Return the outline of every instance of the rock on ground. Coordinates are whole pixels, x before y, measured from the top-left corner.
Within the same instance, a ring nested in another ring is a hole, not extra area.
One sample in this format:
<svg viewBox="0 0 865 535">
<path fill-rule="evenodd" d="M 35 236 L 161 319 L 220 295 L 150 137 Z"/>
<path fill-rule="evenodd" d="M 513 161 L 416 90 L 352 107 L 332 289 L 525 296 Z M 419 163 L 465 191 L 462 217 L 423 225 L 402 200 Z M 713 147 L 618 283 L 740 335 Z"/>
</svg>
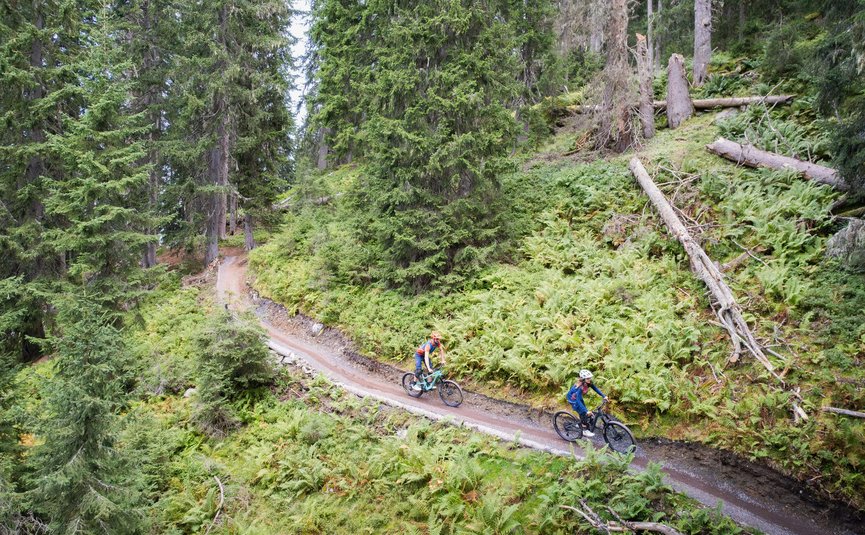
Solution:
<svg viewBox="0 0 865 535">
<path fill-rule="evenodd" d="M 853 220 L 843 229 L 830 238 L 827 244 L 827 256 L 838 258 L 844 267 L 853 271 L 860 271 L 865 272 L 865 220 Z"/>
</svg>

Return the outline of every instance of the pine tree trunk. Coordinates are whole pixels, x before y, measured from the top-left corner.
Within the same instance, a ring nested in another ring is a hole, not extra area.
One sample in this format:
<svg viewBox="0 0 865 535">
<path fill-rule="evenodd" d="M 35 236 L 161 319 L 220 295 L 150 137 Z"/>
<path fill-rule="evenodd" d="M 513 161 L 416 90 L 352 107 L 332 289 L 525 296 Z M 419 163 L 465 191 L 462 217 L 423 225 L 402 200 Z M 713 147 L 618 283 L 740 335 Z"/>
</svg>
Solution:
<svg viewBox="0 0 865 535">
<path fill-rule="evenodd" d="M 253 231 L 253 219 L 251 213 L 246 213 L 244 219 L 244 243 L 246 251 L 250 251 L 256 247 Z"/>
<path fill-rule="evenodd" d="M 147 155 L 141 163 L 150 165 L 146 189 L 148 217 L 154 217 L 158 209 L 160 172 L 159 153 L 156 148 L 156 143 L 161 134 L 162 122 L 161 110 L 152 108 L 155 104 L 160 103 L 162 98 L 158 82 L 150 81 L 139 87 L 135 99 L 134 110 L 146 113 L 150 127 L 147 137 L 148 151 Z M 151 0 L 145 0 L 140 4 L 141 14 L 140 24 L 137 29 L 140 33 L 140 39 L 147 44 L 142 53 L 140 68 L 135 76 L 145 80 L 150 79 L 153 69 L 157 68 L 160 61 L 160 51 L 151 41 L 151 35 L 158 31 L 158 9 L 152 9 Z M 157 238 L 158 230 L 150 223 L 143 232 L 154 239 L 145 245 L 141 264 L 145 269 L 157 265 Z"/>
<path fill-rule="evenodd" d="M 589 9 L 590 10 L 588 19 L 590 28 L 589 37 L 589 51 L 596 53 L 601 53 L 604 47 L 605 31 L 605 21 L 607 14 L 607 8 L 606 3 L 598 0 L 592 0 Z"/>
<path fill-rule="evenodd" d="M 651 139 L 655 134 L 653 96 L 653 74 L 651 58 L 649 57 L 647 38 L 639 34 L 636 34 L 637 44 L 636 54 L 640 97 L 639 114 L 644 139 Z"/>
<path fill-rule="evenodd" d="M 647 22 L 646 45 L 649 62 L 650 71 L 654 63 L 653 36 L 653 0 L 647 0 Z"/>
<path fill-rule="evenodd" d="M 654 55 L 653 53 L 655 69 L 660 71 L 662 67 L 661 58 L 661 41 L 660 34 L 657 30 L 657 25 L 654 38 Z M 655 22 L 660 21 L 661 16 L 662 12 L 662 0 L 658 0 L 657 7 L 655 14 Z"/>
<path fill-rule="evenodd" d="M 680 124 L 689 118 L 694 114 L 694 107 L 690 97 L 688 85 L 684 69 L 684 58 L 679 54 L 672 54 L 668 64 L 668 82 L 666 106 L 668 125 L 671 129 L 677 128 Z"/>
<path fill-rule="evenodd" d="M 230 211 L 229 224 L 229 234 L 233 236 L 235 234 L 237 226 L 237 193 L 233 191 L 230 195 L 230 200 L 229 207 Z"/>
<path fill-rule="evenodd" d="M 36 183 L 46 170 L 43 158 L 39 153 L 41 151 L 36 151 L 28 160 L 23 179 L 23 183 L 19 189 L 25 188 Z M 30 66 L 34 73 L 38 70 L 43 69 L 44 54 L 42 41 L 36 37 L 31 44 Z M 28 207 L 27 218 L 40 221 L 44 218 L 44 207 L 38 195 L 31 194 L 31 200 Z M 41 77 L 37 77 L 37 83 L 25 98 L 29 102 L 34 102 L 42 99 L 45 95 L 45 90 L 42 84 Z M 45 141 L 44 130 L 37 124 L 29 133 L 32 142 L 37 144 Z M 35 29 L 40 30 L 44 29 L 44 17 L 41 10 L 37 8 L 34 23 Z M 37 260 L 37 265 L 42 263 Z"/>
<path fill-rule="evenodd" d="M 206 236 L 205 255 L 204 260 L 206 265 L 210 265 L 219 255 L 218 245 L 219 239 L 225 235 L 225 193 L 224 189 L 228 183 L 228 121 L 227 108 L 224 97 L 217 99 L 216 108 L 222 112 L 217 129 L 217 143 L 209 151 L 208 175 L 210 184 L 219 189 L 209 195 L 208 209 L 205 236 Z"/>
<path fill-rule="evenodd" d="M 694 54 L 693 69 L 694 86 L 701 86 L 705 81 L 712 51 L 711 44 L 712 22 L 712 4 L 711 0 L 695 0 Z"/>
<path fill-rule="evenodd" d="M 741 42 L 743 38 L 744 27 L 746 23 L 746 11 L 745 0 L 739 0 L 738 27 L 737 25 L 738 36 L 738 40 Z"/>
<path fill-rule="evenodd" d="M 320 138 L 317 159 L 317 169 L 322 170 L 326 169 L 327 165 L 327 156 L 329 151 L 329 147 L 327 143 L 327 138 L 331 131 L 330 128 L 325 127 L 320 130 Z"/>
</svg>

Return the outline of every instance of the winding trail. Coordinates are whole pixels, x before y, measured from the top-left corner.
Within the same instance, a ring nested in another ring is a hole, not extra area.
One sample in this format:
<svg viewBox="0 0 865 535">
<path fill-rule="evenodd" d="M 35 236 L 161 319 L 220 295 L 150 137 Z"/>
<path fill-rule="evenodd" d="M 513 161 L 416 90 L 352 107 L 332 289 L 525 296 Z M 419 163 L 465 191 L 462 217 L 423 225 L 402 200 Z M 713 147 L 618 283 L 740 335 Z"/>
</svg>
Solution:
<svg viewBox="0 0 865 535">
<path fill-rule="evenodd" d="M 740 467 L 720 467 L 729 463 L 724 460 L 707 460 L 705 455 L 695 456 L 685 449 L 654 443 L 642 444 L 632 465 L 643 470 L 650 461 L 662 463 L 666 483 L 710 507 L 722 505 L 723 512 L 741 524 L 772 534 L 787 535 L 824 534 L 841 535 L 865 533 L 865 527 L 855 513 L 837 514 L 810 497 L 810 492 L 798 486 L 781 490 L 774 481 L 740 471 Z M 572 451 L 567 443 L 560 439 L 547 420 L 532 417 L 532 410 L 528 407 L 493 401 L 480 395 L 466 392 L 466 401 L 458 408 L 446 407 L 436 395 L 427 395 L 417 399 L 407 396 L 399 383 L 400 371 L 393 368 L 384 373 L 377 373 L 342 356 L 338 352 L 308 336 L 302 336 L 259 312 L 259 318 L 268 335 L 270 348 L 284 356 L 294 354 L 304 359 L 308 365 L 350 392 L 435 419 L 445 419 L 509 441 L 515 441 L 525 446 L 557 454 L 581 457 L 582 450 L 578 447 Z M 235 309 L 254 308 L 246 284 L 246 258 L 242 256 L 228 256 L 219 264 L 216 287 L 218 300 Z M 739 476 L 731 480 L 730 471 L 735 471 Z M 481 398 L 485 403 L 472 403 Z"/>
</svg>

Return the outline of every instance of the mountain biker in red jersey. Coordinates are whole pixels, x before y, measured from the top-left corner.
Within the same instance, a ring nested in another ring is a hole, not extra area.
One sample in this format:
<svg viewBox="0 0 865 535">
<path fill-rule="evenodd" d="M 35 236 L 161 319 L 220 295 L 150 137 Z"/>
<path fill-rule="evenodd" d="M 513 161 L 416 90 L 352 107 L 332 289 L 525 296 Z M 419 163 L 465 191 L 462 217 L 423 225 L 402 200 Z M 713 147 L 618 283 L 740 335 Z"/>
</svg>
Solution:
<svg viewBox="0 0 865 535">
<path fill-rule="evenodd" d="M 431 354 L 438 349 L 439 351 L 441 365 L 444 366 L 445 362 L 445 348 L 441 340 L 441 334 L 434 330 L 430 335 L 430 339 L 417 348 L 415 355 L 415 359 L 416 367 L 415 374 L 420 380 L 422 377 L 422 365 L 423 363 L 431 374 L 433 370 L 430 359 Z M 421 390 L 421 385 L 419 381 L 413 385 L 413 390 Z"/>
<path fill-rule="evenodd" d="M 588 428 L 588 418 L 594 414 L 588 410 L 583 400 L 583 396 L 591 387 L 604 401 L 608 401 L 608 397 L 603 394 L 599 388 L 592 383 L 593 375 L 589 370 L 583 369 L 579 373 L 580 380 L 571 387 L 566 396 L 567 401 L 571 404 L 573 410 L 579 414 L 583 426 Z M 583 434 L 588 437 L 595 436 L 591 431 L 586 430 Z"/>
</svg>

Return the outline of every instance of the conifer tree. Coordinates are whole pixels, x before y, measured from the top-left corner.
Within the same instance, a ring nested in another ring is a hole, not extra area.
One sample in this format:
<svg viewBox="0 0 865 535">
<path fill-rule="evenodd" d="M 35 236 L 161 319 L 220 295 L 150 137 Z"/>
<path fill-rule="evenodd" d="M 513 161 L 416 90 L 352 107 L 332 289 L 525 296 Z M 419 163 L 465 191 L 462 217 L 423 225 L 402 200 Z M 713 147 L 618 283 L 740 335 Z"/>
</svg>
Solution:
<svg viewBox="0 0 865 535">
<path fill-rule="evenodd" d="M 134 470 L 117 450 L 116 438 L 118 415 L 126 403 L 126 383 L 131 378 L 121 332 L 112 325 L 111 315 L 81 291 L 58 303 L 60 310 L 57 323 L 61 334 L 53 341 L 55 356 L 53 360 L 54 374 L 45 392 L 47 418 L 40 427 L 38 435 L 42 440 L 31 461 L 34 471 L 34 487 L 29 493 L 30 508 L 49 523 L 52 533 L 136 533 L 141 522 Z"/>
<path fill-rule="evenodd" d="M 494 207 L 498 199 L 497 174 L 506 167 L 505 158 L 516 132 L 513 114 L 507 107 L 519 95 L 517 43 L 512 27 L 507 21 L 508 3 L 442 2 L 413 2 L 397 7 L 374 4 L 360 5 L 325 1 L 317 6 L 317 22 L 312 34 L 319 38 L 318 125 L 332 130 L 335 150 L 355 150 L 360 143 L 370 172 L 361 185 L 355 201 L 368 214 L 359 224 L 359 239 L 373 243 L 384 252 L 377 275 L 396 285 L 408 284 L 417 291 L 454 270 L 471 270 L 484 262 L 495 249 L 495 240 L 502 228 Z M 439 280 L 447 285 L 460 279 L 459 274 Z M 347 116 L 358 120 L 353 124 L 342 119 Z M 352 87 L 347 99 L 346 87 Z"/>
<path fill-rule="evenodd" d="M 169 155 L 173 172 L 172 194 L 183 200 L 184 211 L 181 215 L 196 236 L 202 229 L 205 236 L 205 262 L 209 264 L 218 256 L 218 240 L 225 235 L 228 195 L 237 189 L 250 208 L 249 216 L 275 196 L 279 183 L 272 179 L 286 170 L 276 161 L 262 161 L 275 154 L 282 161 L 288 153 L 290 121 L 284 100 L 288 85 L 285 64 L 289 42 L 285 36 L 290 13 L 284 2 L 258 2 L 243 0 L 209 0 L 185 13 L 183 28 L 186 36 L 178 52 L 172 87 L 173 111 Z M 240 170 L 237 150 L 246 151 L 241 157 L 254 164 L 257 168 Z M 241 187 L 238 172 L 245 173 L 249 182 Z M 259 150 L 259 157 L 252 156 L 252 149 Z M 262 187 L 254 181 L 266 183 L 269 187 Z"/>
<path fill-rule="evenodd" d="M 62 165 L 52 159 L 47 148 L 51 136 L 62 132 L 64 114 L 75 114 L 80 107 L 79 95 L 63 91 L 76 78 L 69 67 L 81 50 L 78 13 L 67 16 L 53 0 L 42 2 L 0 2 L 0 100 L 0 238 L 0 326 L 3 336 L 3 348 L 28 361 L 42 354 L 38 342 L 45 337 L 45 319 L 51 282 L 65 273 L 64 256 L 45 240 L 44 230 L 59 223 L 45 211 L 45 201 L 51 181 L 64 173 Z"/>
</svg>

